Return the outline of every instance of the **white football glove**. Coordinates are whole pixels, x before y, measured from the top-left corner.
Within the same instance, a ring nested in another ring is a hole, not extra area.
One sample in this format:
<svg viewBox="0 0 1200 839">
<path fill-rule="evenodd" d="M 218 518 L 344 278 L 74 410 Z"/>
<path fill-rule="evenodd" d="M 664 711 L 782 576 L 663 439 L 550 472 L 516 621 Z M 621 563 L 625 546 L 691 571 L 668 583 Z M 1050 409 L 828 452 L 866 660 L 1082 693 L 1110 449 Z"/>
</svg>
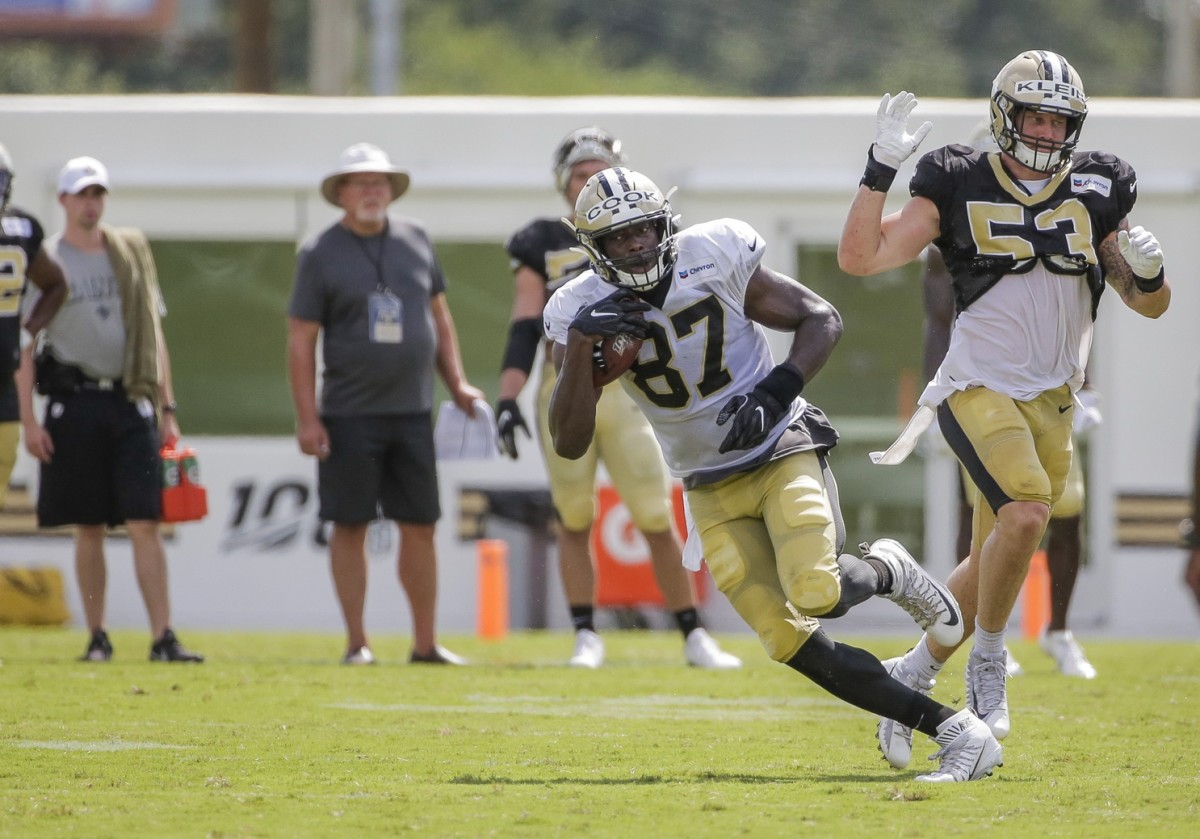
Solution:
<svg viewBox="0 0 1200 839">
<path fill-rule="evenodd" d="M 1155 279 L 1163 268 L 1163 254 L 1160 244 L 1154 235 L 1139 225 L 1127 230 L 1119 230 L 1117 235 L 1119 251 L 1134 273 L 1144 279 Z"/>
<path fill-rule="evenodd" d="M 1089 388 L 1083 388 L 1076 394 L 1079 404 L 1076 408 L 1073 419 L 1073 433 L 1077 436 L 1084 436 L 1093 427 L 1101 423 L 1103 419 L 1099 406 L 1099 395 L 1096 391 Z"/>
<path fill-rule="evenodd" d="M 905 159 L 911 156 L 932 128 L 932 123 L 926 120 L 912 135 L 907 132 L 908 118 L 918 103 L 915 95 L 906 91 L 902 91 L 893 98 L 889 93 L 884 95 L 878 108 L 876 132 L 872 155 L 876 161 L 890 167 L 898 169 Z"/>
</svg>

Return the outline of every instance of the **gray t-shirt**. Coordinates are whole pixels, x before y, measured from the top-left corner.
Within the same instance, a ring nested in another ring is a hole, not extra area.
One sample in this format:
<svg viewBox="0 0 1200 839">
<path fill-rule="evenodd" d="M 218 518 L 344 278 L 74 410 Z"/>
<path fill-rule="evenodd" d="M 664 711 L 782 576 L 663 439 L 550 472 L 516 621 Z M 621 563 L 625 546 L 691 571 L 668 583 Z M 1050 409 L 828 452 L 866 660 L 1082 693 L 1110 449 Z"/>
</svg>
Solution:
<svg viewBox="0 0 1200 839">
<path fill-rule="evenodd" d="M 63 267 L 69 289 L 67 300 L 46 327 L 47 341 L 54 357 L 65 363 L 75 365 L 94 378 L 121 378 L 124 369 L 125 331 L 121 299 L 114 271 L 105 251 L 81 251 L 61 240 L 61 234 L 56 234 L 45 241 L 44 246 L 49 254 L 58 258 Z"/>
<path fill-rule="evenodd" d="M 305 243 L 298 253 L 295 282 L 288 310 L 291 317 L 321 324 L 324 368 L 321 395 L 321 414 L 336 416 L 432 412 L 434 370 L 437 340 L 429 299 L 445 291 L 445 280 L 429 237 L 420 223 L 407 219 L 391 218 L 383 235 L 361 238 L 337 222 Z"/>
</svg>

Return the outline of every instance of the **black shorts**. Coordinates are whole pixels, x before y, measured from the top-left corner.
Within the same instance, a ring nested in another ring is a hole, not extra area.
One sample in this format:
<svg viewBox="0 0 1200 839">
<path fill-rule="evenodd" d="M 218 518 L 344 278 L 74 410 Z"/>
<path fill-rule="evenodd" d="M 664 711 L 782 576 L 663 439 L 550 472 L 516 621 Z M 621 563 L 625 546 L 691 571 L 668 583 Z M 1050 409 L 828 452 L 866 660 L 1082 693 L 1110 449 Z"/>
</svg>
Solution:
<svg viewBox="0 0 1200 839">
<path fill-rule="evenodd" d="M 330 439 L 330 456 L 318 464 L 318 482 L 321 519 L 343 524 L 357 524 L 371 521 L 380 516 L 405 524 L 433 524 L 441 516 L 431 413 L 418 414 L 341 417 L 322 417 Z"/>
<path fill-rule="evenodd" d="M 130 520 L 158 520 L 161 515 L 161 464 L 156 422 L 148 400 L 135 405 L 120 388 L 111 391 L 83 390 L 76 393 L 54 393 L 47 400 L 44 424 L 55 447 L 50 462 L 41 464 L 37 511 L 39 527 L 49 527 L 72 524 L 114 526 Z"/>
</svg>

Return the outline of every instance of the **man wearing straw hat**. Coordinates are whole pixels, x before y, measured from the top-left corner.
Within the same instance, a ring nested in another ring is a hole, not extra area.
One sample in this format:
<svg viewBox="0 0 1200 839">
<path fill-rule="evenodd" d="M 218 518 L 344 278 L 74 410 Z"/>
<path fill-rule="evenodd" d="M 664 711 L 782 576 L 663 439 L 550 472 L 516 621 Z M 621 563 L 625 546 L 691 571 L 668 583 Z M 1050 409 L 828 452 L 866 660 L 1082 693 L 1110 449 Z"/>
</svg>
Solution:
<svg viewBox="0 0 1200 839">
<path fill-rule="evenodd" d="M 369 524 L 380 515 L 397 522 L 401 535 L 397 571 L 413 616 L 413 663 L 461 664 L 465 661 L 436 643 L 435 620 L 437 577 L 434 532 L 440 513 L 433 434 L 433 375 L 435 368 L 457 406 L 474 417 L 474 402 L 484 395 L 465 378 L 453 320 L 445 296 L 445 281 L 428 234 L 418 221 L 388 215 L 388 206 L 407 191 L 410 179 L 379 147 L 361 142 L 343 151 L 339 166 L 321 181 L 321 196 L 344 212 L 341 218 L 305 243 L 298 254 L 295 282 L 288 312 L 288 365 L 301 452 L 317 458 L 320 518 L 332 522 L 330 556 L 333 581 L 347 629 L 346 665 L 374 663 L 364 624 L 367 571 L 365 540 Z M 322 388 L 318 401 L 316 350 L 319 336 L 323 338 Z"/>
</svg>

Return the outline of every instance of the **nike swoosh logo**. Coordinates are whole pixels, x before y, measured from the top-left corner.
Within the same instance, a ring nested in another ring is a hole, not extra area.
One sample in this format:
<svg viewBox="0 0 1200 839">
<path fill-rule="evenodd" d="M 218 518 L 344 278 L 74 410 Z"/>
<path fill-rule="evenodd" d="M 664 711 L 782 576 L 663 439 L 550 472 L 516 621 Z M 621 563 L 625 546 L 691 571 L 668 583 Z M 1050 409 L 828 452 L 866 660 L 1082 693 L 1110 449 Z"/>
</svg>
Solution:
<svg viewBox="0 0 1200 839">
<path fill-rule="evenodd" d="M 1071 409 L 1072 405 L 1063 406 L 1058 408 L 1060 415 L 1065 413 L 1067 410 Z"/>
<path fill-rule="evenodd" d="M 752 252 L 756 251 L 758 243 L 757 238 L 754 242 L 748 245 L 748 249 Z"/>
<path fill-rule="evenodd" d="M 758 417 L 759 422 L 760 426 L 760 430 L 765 430 L 765 410 L 760 406 L 755 409 L 755 412 Z"/>
</svg>

